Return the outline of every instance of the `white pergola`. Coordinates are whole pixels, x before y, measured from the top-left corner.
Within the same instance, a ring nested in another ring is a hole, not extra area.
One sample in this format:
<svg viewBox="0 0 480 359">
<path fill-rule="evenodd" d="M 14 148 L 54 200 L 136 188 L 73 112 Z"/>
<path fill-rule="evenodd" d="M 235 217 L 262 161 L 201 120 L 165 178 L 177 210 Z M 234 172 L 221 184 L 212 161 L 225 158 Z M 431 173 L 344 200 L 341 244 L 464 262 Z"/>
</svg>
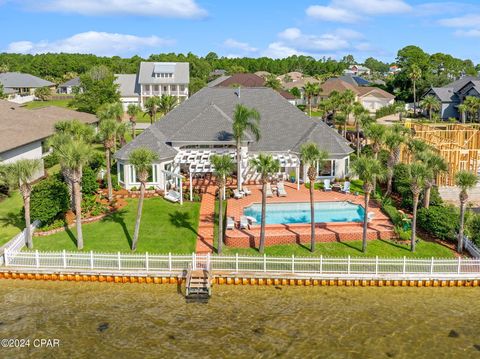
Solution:
<svg viewBox="0 0 480 359">
<path fill-rule="evenodd" d="M 173 187 L 178 188 L 179 188 L 180 198 L 180 204 L 183 205 L 183 188 L 182 183 L 184 178 L 181 174 L 165 170 L 161 170 L 162 174 L 163 172 L 164 179 L 163 184 L 164 182 L 164 193 L 168 192 L 167 191 L 167 183 L 174 184 L 175 186 Z M 167 181 L 167 176 L 173 178 L 173 182 L 171 182 Z"/>
<path fill-rule="evenodd" d="M 211 156 L 216 155 L 229 155 L 233 161 L 236 161 L 236 149 L 190 149 L 180 150 L 174 158 L 174 166 L 188 165 L 189 179 L 190 201 L 193 197 L 193 190 L 192 179 L 195 174 L 201 174 L 212 173 L 215 169 L 211 161 Z M 289 168 L 295 168 L 296 174 L 297 190 L 300 190 L 300 161 L 297 155 L 289 153 L 271 153 L 272 157 L 280 162 L 280 167 Z M 250 154 L 247 158 L 247 164 L 250 159 L 258 157 L 258 154 Z M 182 177 L 182 176 L 173 172 L 168 172 Z M 237 179 L 241 177 L 237 173 Z"/>
</svg>

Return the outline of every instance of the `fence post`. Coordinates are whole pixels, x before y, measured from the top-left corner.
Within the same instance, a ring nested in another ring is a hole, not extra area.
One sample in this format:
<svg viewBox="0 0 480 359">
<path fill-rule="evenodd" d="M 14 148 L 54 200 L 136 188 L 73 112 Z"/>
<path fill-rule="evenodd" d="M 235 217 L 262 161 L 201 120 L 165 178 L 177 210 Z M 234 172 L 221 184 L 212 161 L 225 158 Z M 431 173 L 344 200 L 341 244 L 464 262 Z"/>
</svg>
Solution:
<svg viewBox="0 0 480 359">
<path fill-rule="evenodd" d="M 168 259 L 169 270 L 171 273 L 172 269 L 172 259 L 171 252 L 169 252 Z"/>
<path fill-rule="evenodd" d="M 118 269 L 121 270 L 121 257 L 120 252 L 117 252 L 117 253 Z"/>
<path fill-rule="evenodd" d="M 236 254 L 235 265 L 235 270 L 237 274 L 238 272 L 239 263 L 238 256 L 238 251 Z"/>
<path fill-rule="evenodd" d="M 404 256 L 403 259 L 403 267 L 402 272 L 405 276 L 406 270 L 406 256 Z"/>
<path fill-rule="evenodd" d="M 458 257 L 458 261 L 457 274 L 461 274 L 461 257 Z"/>
<path fill-rule="evenodd" d="M 376 256 L 375 263 L 375 275 L 378 275 L 378 272 L 379 260 L 378 256 Z"/>
<path fill-rule="evenodd" d="M 351 259 L 350 255 L 348 255 L 347 264 L 347 274 L 350 275 L 351 267 Z"/>
<path fill-rule="evenodd" d="M 193 270 L 194 270 L 198 269 L 196 267 L 196 257 L 194 252 L 192 252 L 192 266 Z"/>
<path fill-rule="evenodd" d="M 324 273 L 323 272 L 323 255 L 321 255 L 320 258 L 320 274 Z"/>
<path fill-rule="evenodd" d="M 264 258 L 263 262 L 264 272 L 266 272 L 267 261 L 266 260 L 266 255 L 264 252 L 264 256 L 263 260 Z"/>
<path fill-rule="evenodd" d="M 40 267 L 39 258 L 39 253 L 37 249 L 35 252 L 35 256 L 36 268 L 39 268 Z"/>
<path fill-rule="evenodd" d="M 431 258 L 430 274 L 433 274 L 434 272 L 434 257 Z"/>
<path fill-rule="evenodd" d="M 66 270 L 67 266 L 66 256 L 66 252 L 64 249 L 63 252 L 63 266 Z"/>
<path fill-rule="evenodd" d="M 9 248 L 5 249 L 4 254 L 5 266 L 8 266 L 9 264 L 9 260 L 8 249 Z"/>
<path fill-rule="evenodd" d="M 294 275 L 295 271 L 295 258 L 293 253 L 292 255 L 292 272 Z"/>
<path fill-rule="evenodd" d="M 149 269 L 149 257 L 148 252 L 145 252 L 145 264 L 146 270 L 148 273 Z"/>
<path fill-rule="evenodd" d="M 210 263 L 211 265 L 210 260 L 210 253 L 207 253 L 207 268 L 206 268 L 209 272 L 210 270 Z"/>
<path fill-rule="evenodd" d="M 90 251 L 90 267 L 92 271 L 94 267 L 94 262 L 93 251 Z"/>
</svg>

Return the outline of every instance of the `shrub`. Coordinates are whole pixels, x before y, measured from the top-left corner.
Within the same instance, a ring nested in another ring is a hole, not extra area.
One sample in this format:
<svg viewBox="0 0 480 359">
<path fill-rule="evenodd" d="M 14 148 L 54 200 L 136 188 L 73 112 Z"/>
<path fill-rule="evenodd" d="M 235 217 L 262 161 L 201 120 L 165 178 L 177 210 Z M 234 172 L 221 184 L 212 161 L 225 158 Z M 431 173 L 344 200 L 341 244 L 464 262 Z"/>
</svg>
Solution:
<svg viewBox="0 0 480 359">
<path fill-rule="evenodd" d="M 30 206 L 32 219 L 37 219 L 46 225 L 51 224 L 56 219 L 66 213 L 70 205 L 70 197 L 66 184 L 52 177 L 42 181 L 34 186 L 31 195 L 31 202 Z"/>
<path fill-rule="evenodd" d="M 51 153 L 43 158 L 45 168 L 50 168 L 59 163 L 59 161 L 58 157 L 55 153 Z"/>
<path fill-rule="evenodd" d="M 388 215 L 392 222 L 395 226 L 402 226 L 403 222 L 403 218 L 402 216 L 399 212 L 393 205 L 389 204 L 383 204 L 382 207 L 383 211 Z"/>
<path fill-rule="evenodd" d="M 51 223 L 46 225 L 42 225 L 39 229 L 41 231 L 48 231 L 59 228 L 67 226 L 67 221 L 66 223 L 65 219 L 61 218 L 62 219 L 56 219 Z"/>
<path fill-rule="evenodd" d="M 399 112 L 399 108 L 405 104 L 401 101 L 399 101 L 395 103 L 387 106 L 385 106 L 376 111 L 376 115 L 375 115 L 377 119 L 388 115 L 394 114 Z"/>
<path fill-rule="evenodd" d="M 113 174 L 111 175 L 112 187 L 114 191 L 119 191 L 121 188 L 120 184 L 118 182 L 118 176 Z M 106 177 L 103 182 L 106 187 Z"/>
<path fill-rule="evenodd" d="M 105 155 L 100 152 L 96 151 L 95 150 L 92 154 L 92 157 L 89 164 L 92 169 L 96 171 L 103 167 L 106 167 L 105 159 Z"/>
<path fill-rule="evenodd" d="M 99 185 L 97 181 L 97 173 L 91 168 L 87 166 L 83 169 L 82 180 L 82 193 L 85 195 L 91 195 L 95 194 L 99 187 Z"/>
<path fill-rule="evenodd" d="M 458 209 L 452 206 L 433 206 L 427 209 L 422 207 L 418 212 L 417 221 L 419 226 L 437 238 L 444 240 L 455 241 L 456 236 L 456 232 L 458 232 L 459 226 L 459 213 Z"/>
<path fill-rule="evenodd" d="M 297 108 L 301 110 L 303 113 L 305 111 L 306 107 L 306 105 L 297 105 Z"/>
<path fill-rule="evenodd" d="M 480 215 L 476 214 L 472 214 L 474 215 L 471 215 L 467 222 L 466 227 L 466 231 L 470 239 L 478 246 L 480 246 Z"/>
<path fill-rule="evenodd" d="M 107 211 L 109 209 L 98 201 L 97 203 L 97 199 L 95 195 L 91 195 L 89 196 L 84 196 L 82 199 L 82 214 L 85 214 L 90 213 L 91 216 L 96 216 Z"/>
</svg>

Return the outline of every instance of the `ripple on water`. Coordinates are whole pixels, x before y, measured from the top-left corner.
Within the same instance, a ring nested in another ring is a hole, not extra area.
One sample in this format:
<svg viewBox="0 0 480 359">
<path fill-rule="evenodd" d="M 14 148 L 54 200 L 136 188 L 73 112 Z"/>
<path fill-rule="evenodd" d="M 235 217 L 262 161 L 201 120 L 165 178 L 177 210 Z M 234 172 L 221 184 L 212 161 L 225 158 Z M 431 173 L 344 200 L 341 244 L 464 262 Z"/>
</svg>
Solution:
<svg viewBox="0 0 480 359">
<path fill-rule="evenodd" d="M 212 299 L 207 303 L 187 303 L 174 286 L 127 284 L 8 281 L 0 281 L 0 338 L 60 338 L 62 348 L 55 350 L 55 357 L 105 356 L 132 357 L 236 357 L 241 358 L 282 356 L 287 357 L 417 358 L 466 357 L 480 354 L 480 313 L 479 288 L 353 288 L 331 287 L 286 287 L 214 286 Z M 29 357 L 33 354 L 48 355 L 49 351 L 30 348 L 21 350 L 9 350 L 7 357 Z"/>
</svg>

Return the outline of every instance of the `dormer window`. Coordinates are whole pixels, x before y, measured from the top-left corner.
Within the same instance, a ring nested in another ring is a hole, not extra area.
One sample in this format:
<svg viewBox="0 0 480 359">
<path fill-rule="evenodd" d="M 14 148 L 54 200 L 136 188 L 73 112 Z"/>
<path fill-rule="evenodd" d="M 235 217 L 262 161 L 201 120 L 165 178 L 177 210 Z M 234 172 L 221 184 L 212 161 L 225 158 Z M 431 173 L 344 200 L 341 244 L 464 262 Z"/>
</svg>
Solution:
<svg viewBox="0 0 480 359">
<path fill-rule="evenodd" d="M 170 79 L 174 77 L 175 67 L 175 63 L 155 63 L 153 67 L 153 77 L 156 78 L 161 78 Z"/>
<path fill-rule="evenodd" d="M 154 77 L 157 78 L 173 78 L 173 73 L 154 73 Z"/>
</svg>

